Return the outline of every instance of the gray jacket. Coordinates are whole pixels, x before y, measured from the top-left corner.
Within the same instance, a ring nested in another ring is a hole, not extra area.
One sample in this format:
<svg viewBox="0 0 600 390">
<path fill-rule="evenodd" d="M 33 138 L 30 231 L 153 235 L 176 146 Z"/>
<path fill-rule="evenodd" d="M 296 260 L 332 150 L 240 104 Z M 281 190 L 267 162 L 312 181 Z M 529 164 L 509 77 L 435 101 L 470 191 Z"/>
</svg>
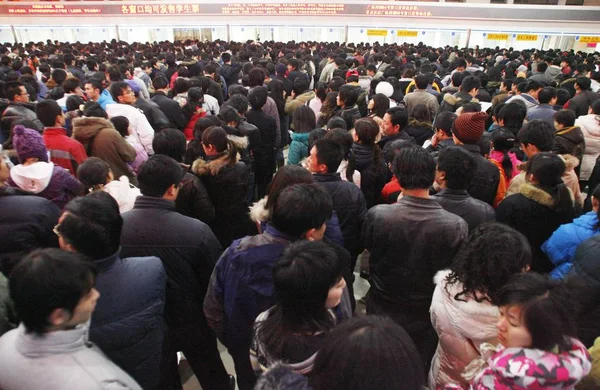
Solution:
<svg viewBox="0 0 600 390">
<path fill-rule="evenodd" d="M 88 335 L 88 326 L 81 325 L 72 330 L 51 332 L 47 333 L 42 337 L 26 332 L 23 323 L 18 328 L 6 333 L 0 340 L 0 388 L 7 390 L 30 390 L 34 389 L 57 390 L 73 390 L 77 389 L 94 390 L 141 390 L 140 386 L 126 373 L 106 357 L 98 347 L 87 341 Z"/>
</svg>

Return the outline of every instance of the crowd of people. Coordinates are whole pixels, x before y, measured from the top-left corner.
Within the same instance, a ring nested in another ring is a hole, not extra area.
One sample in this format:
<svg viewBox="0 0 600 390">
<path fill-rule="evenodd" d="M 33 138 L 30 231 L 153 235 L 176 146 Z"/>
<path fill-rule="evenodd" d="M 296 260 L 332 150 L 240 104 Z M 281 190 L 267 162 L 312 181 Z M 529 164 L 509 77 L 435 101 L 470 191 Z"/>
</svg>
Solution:
<svg viewBox="0 0 600 390">
<path fill-rule="evenodd" d="M 600 54 L 569 51 L 431 47 L 425 45 L 195 41 L 128 44 L 115 41 L 108 43 L 32 43 L 0 45 L 0 389 L 182 389 L 178 363 L 183 355 L 203 389 L 421 390 L 426 389 L 598 389 L 600 380 Z M 226 372 L 217 343 L 221 341 L 234 361 L 235 377 Z M 354 296 L 355 275 L 369 281 L 367 296 Z"/>
</svg>

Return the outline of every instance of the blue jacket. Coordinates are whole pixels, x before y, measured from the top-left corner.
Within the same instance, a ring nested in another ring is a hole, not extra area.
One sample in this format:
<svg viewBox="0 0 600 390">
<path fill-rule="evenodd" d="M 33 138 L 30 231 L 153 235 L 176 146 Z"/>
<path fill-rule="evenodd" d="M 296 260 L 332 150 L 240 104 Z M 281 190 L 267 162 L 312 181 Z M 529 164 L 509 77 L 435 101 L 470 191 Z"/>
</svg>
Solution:
<svg viewBox="0 0 600 390">
<path fill-rule="evenodd" d="M 223 254 L 215 266 L 204 302 L 204 313 L 210 326 L 228 349 L 244 349 L 249 350 L 252 327 L 257 316 L 271 307 L 276 303 L 272 279 L 272 268 L 281 255 L 288 244 L 297 239 L 279 231 L 271 225 L 267 225 L 264 233 L 235 240 Z M 335 310 L 342 310 L 346 319 L 351 311 L 349 298 L 345 292 L 341 305 Z M 350 257 L 346 254 L 348 264 Z M 344 248 L 338 247 L 344 252 Z"/>
<path fill-rule="evenodd" d="M 108 89 L 104 89 L 106 90 L 103 90 L 97 102 L 105 111 L 108 104 L 112 104 L 116 103 L 113 99 Z"/>
<path fill-rule="evenodd" d="M 596 212 L 591 211 L 585 214 L 576 219 L 571 223 L 561 225 L 541 247 L 544 252 L 556 267 L 550 274 L 551 278 L 556 279 L 563 279 L 570 271 L 577 247 L 584 241 L 594 235 L 600 232 L 598 225 L 599 221 Z"/>
<path fill-rule="evenodd" d="M 553 118 L 557 111 L 549 104 L 540 104 L 539 106 L 531 108 L 527 113 L 527 118 L 526 116 L 527 121 L 540 120 L 544 121 L 548 123 L 554 127 L 554 122 Z"/>
<path fill-rule="evenodd" d="M 134 257 L 122 259 L 119 251 L 111 256 L 94 261 L 98 271 L 96 282 L 96 288 L 101 294 L 93 314 L 90 329 L 90 339 L 115 363 L 134 378 L 145 389 L 153 389 L 159 385 L 163 340 L 167 330 L 164 318 L 164 312 L 166 288 L 166 274 L 159 257 Z"/>
<path fill-rule="evenodd" d="M 289 148 L 287 165 L 299 165 L 302 160 L 308 156 L 308 145 L 309 133 L 292 133 L 291 138 L 291 142 Z"/>
</svg>

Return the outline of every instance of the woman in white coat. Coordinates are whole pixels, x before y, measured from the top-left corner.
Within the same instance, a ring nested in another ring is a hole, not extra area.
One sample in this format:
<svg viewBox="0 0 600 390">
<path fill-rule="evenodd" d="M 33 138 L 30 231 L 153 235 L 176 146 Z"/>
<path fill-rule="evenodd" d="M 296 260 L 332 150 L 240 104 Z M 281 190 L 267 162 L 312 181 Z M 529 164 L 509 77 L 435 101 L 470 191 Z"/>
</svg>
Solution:
<svg viewBox="0 0 600 390">
<path fill-rule="evenodd" d="M 584 154 L 581 163 L 580 175 L 579 177 L 580 181 L 588 181 L 591 174 L 596 163 L 596 160 L 600 154 L 600 98 L 591 104 L 588 114 L 577 118 L 575 122 L 575 126 L 578 126 L 581 130 L 584 136 L 585 145 Z"/>
<path fill-rule="evenodd" d="M 471 233 L 468 241 L 462 246 L 449 269 L 438 272 L 434 280 L 436 285 L 430 310 L 432 323 L 439 337 L 437 349 L 432 361 L 429 377 L 429 388 L 434 389 L 449 384 L 468 386 L 468 382 L 461 375 L 468 364 L 480 355 L 480 344 L 487 343 L 497 344 L 498 331 L 496 326 L 499 314 L 498 308 L 493 304 L 496 292 L 507 282 L 511 275 L 528 270 L 531 259 L 531 249 L 525 236 L 504 224 L 496 223 L 488 223 L 479 226 Z"/>
</svg>

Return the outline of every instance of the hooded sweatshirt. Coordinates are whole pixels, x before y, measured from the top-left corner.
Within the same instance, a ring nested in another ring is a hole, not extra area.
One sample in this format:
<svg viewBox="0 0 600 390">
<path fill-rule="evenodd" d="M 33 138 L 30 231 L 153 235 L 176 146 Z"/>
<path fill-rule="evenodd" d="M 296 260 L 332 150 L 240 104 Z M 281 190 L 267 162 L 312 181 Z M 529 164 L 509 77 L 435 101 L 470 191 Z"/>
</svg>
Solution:
<svg viewBox="0 0 600 390">
<path fill-rule="evenodd" d="M 130 184 L 127 176 L 122 176 L 117 180 L 113 180 L 104 186 L 103 190 L 111 195 L 117 202 L 119 206 L 120 213 L 123 213 L 132 209 L 133 209 L 136 198 L 141 194 L 140 190 Z"/>
<path fill-rule="evenodd" d="M 82 195 L 83 191 L 83 185 L 66 170 L 57 166 L 50 162 L 43 162 L 42 161 L 26 166 L 21 164 L 14 167 L 10 172 L 9 185 L 19 188 L 25 191 L 47 199 L 53 202 L 61 209 L 72 199 L 77 196 Z"/>
</svg>

